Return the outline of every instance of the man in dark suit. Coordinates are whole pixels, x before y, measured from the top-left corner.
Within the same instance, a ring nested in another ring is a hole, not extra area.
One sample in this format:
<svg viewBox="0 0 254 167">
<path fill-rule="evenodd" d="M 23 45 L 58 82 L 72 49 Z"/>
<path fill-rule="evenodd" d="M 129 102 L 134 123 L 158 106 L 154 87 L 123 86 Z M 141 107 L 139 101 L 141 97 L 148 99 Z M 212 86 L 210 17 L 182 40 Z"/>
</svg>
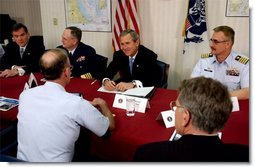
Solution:
<svg viewBox="0 0 254 167">
<path fill-rule="evenodd" d="M 81 42 L 82 35 L 82 31 L 78 28 L 73 26 L 65 28 L 65 29 L 62 35 L 62 45 L 57 47 L 62 48 L 63 48 L 68 51 L 71 64 L 73 66 L 72 73 L 73 76 L 80 77 L 88 79 L 94 78 L 98 78 L 100 75 L 99 69 L 97 67 L 97 63 L 95 58 L 96 52 L 94 48 Z"/>
<path fill-rule="evenodd" d="M 183 81 L 179 89 L 179 94 L 177 100 L 170 103 L 170 107 L 175 113 L 175 126 L 177 134 L 181 135 L 180 139 L 171 141 L 165 141 L 152 143 L 141 146 L 137 150 L 134 159 L 136 161 L 151 161 L 186 162 L 203 162 L 205 161 L 222 162 L 238 161 L 249 162 L 249 150 L 248 146 L 236 144 L 224 144 L 219 137 L 218 134 L 225 125 L 232 111 L 232 103 L 227 87 L 223 85 L 218 81 L 208 78 L 202 77 L 198 77 Z"/>
<path fill-rule="evenodd" d="M 12 34 L 14 41 L 14 42 L 9 43 L 6 48 L 5 53 L 2 58 L 0 63 L 1 67 L 1 72 L 0 77 L 10 77 L 18 75 L 22 76 L 26 73 L 33 72 L 39 72 L 39 60 L 42 54 L 44 53 L 45 49 L 43 42 L 43 40 L 38 40 L 40 39 L 30 37 L 30 35 L 26 26 L 20 23 L 18 23 L 13 26 L 12 33 Z"/>
<path fill-rule="evenodd" d="M 113 56 L 113 60 L 112 61 L 107 68 L 105 77 L 102 82 L 107 90 L 114 90 L 116 89 L 120 91 L 124 91 L 131 88 L 135 87 L 150 86 L 159 86 L 159 79 L 157 74 L 158 68 L 156 63 L 157 59 L 157 54 L 142 45 L 140 45 L 139 36 L 136 32 L 130 29 L 127 29 L 120 33 L 120 40 L 121 50 L 115 52 Z M 112 80 L 118 72 L 120 76 L 116 81 Z"/>
</svg>

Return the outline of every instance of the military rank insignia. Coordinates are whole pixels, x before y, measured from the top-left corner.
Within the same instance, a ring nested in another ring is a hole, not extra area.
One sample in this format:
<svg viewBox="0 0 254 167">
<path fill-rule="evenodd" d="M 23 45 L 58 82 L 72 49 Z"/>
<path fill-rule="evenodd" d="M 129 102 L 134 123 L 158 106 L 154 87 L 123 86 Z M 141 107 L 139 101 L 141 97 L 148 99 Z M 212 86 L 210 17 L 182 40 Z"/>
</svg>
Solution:
<svg viewBox="0 0 254 167">
<path fill-rule="evenodd" d="M 210 53 L 203 53 L 202 55 L 201 53 L 201 58 L 207 58 L 212 57 L 214 56 Z"/>
<path fill-rule="evenodd" d="M 91 74 L 92 73 L 84 73 L 86 74 L 82 74 L 80 77 L 83 79 L 92 79 L 93 78 Z"/>
<path fill-rule="evenodd" d="M 247 57 L 242 56 L 238 55 L 239 56 L 236 56 L 235 60 L 243 64 L 247 64 L 249 60 L 249 58 Z"/>
</svg>

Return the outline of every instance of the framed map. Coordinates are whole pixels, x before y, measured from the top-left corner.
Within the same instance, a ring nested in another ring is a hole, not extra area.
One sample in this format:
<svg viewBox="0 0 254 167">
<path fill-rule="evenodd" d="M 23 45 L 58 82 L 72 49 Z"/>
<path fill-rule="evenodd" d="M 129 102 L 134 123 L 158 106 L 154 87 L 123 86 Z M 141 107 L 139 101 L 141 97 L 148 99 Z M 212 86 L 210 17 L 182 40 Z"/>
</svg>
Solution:
<svg viewBox="0 0 254 167">
<path fill-rule="evenodd" d="M 226 9 L 226 16 L 229 17 L 238 17 L 236 16 L 244 17 L 248 17 L 249 15 L 249 0 L 227 0 Z"/>
<path fill-rule="evenodd" d="M 112 31 L 111 26 L 111 0 L 65 0 L 65 5 L 66 25 L 69 26 L 75 26 L 79 28 L 83 31 L 93 31 L 110 32 Z"/>
</svg>

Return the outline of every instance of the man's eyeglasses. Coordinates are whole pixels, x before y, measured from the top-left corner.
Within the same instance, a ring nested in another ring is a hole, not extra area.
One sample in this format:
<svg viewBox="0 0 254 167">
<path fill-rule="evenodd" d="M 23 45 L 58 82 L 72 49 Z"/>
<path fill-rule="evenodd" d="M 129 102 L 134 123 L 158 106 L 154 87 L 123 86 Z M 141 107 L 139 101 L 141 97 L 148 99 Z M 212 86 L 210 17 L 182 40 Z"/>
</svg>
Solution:
<svg viewBox="0 0 254 167">
<path fill-rule="evenodd" d="M 175 112 L 177 108 L 184 108 L 186 107 L 176 105 L 176 101 L 172 101 L 171 100 L 170 105 L 171 110 Z"/>
<path fill-rule="evenodd" d="M 210 43 L 212 43 L 216 45 L 222 43 L 227 42 L 229 40 L 219 41 L 215 39 L 210 39 L 210 41 L 209 39 Z"/>
</svg>

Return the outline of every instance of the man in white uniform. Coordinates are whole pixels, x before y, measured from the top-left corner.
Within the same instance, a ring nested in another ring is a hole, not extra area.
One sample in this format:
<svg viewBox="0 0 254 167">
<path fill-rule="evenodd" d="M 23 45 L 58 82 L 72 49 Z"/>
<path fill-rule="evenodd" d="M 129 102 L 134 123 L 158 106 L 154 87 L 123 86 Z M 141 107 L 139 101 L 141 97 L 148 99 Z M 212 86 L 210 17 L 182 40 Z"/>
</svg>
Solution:
<svg viewBox="0 0 254 167">
<path fill-rule="evenodd" d="M 34 162 L 68 162 L 72 161 L 74 151 L 75 141 L 78 139 L 81 125 L 99 136 L 103 136 L 108 130 L 113 130 L 115 126 L 113 116 L 104 100 L 96 97 L 92 102 L 87 101 L 80 97 L 69 93 L 65 91 L 65 86 L 70 82 L 71 68 L 67 53 L 61 49 L 54 49 L 46 52 L 42 57 L 40 61 L 40 67 L 43 75 L 47 81 L 44 85 L 23 91 L 19 99 L 20 100 L 18 118 L 18 149 L 17 158 L 25 161 Z M 99 110 L 95 107 L 100 107 L 100 110 Z"/>
<path fill-rule="evenodd" d="M 211 53 L 203 54 L 202 53 L 201 58 L 196 65 L 190 77 L 195 77 L 202 76 L 209 77 L 217 80 L 227 86 L 230 92 L 231 96 L 236 96 L 240 99 L 249 99 L 249 58 L 232 51 L 232 47 L 234 43 L 234 38 L 235 32 L 231 27 L 225 26 L 220 26 L 213 29 L 214 31 L 212 38 L 210 39 L 210 43 Z"/>
</svg>

